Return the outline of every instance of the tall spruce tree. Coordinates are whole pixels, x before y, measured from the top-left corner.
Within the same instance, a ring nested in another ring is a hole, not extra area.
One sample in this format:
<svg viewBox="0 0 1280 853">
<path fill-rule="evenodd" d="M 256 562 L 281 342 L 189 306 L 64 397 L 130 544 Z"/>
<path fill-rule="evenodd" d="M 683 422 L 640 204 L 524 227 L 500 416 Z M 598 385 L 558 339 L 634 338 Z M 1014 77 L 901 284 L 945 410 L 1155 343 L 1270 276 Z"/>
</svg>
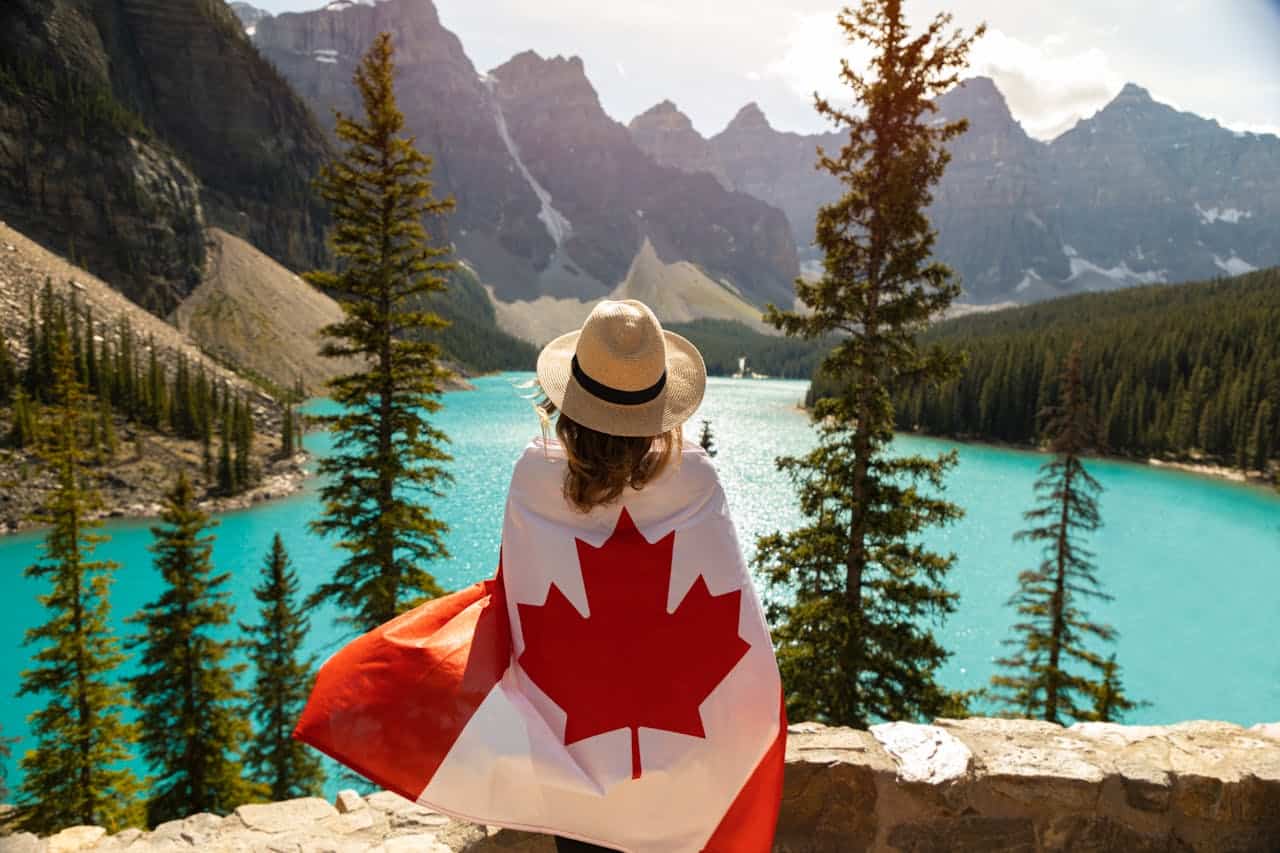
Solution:
<svg viewBox="0 0 1280 853">
<path fill-rule="evenodd" d="M 948 656 L 929 626 L 954 610 L 957 596 L 943 585 L 955 558 L 931 552 L 918 540 L 923 528 L 959 519 L 961 509 L 937 497 L 955 454 L 931 458 L 891 454 L 894 420 L 890 392 L 904 383 L 938 383 L 956 374 L 959 358 L 921 347 L 916 337 L 961 291 L 948 267 L 930 260 L 935 237 L 924 211 L 949 159 L 944 143 L 965 131 L 967 123 L 935 121 L 933 98 L 955 85 L 973 40 L 983 32 L 944 34 L 951 16 L 939 14 L 921 34 L 910 34 L 900 0 L 866 0 L 839 13 L 838 23 L 848 42 L 868 45 L 874 52 L 869 75 L 842 61 L 840 77 L 864 112 L 846 109 L 818 96 L 817 111 L 850 133 L 840 152 L 819 151 L 819 165 L 842 183 L 845 195 L 819 211 L 815 239 L 824 252 L 823 275 L 818 281 L 796 281 L 796 293 L 806 310 L 782 311 L 770 305 L 766 319 L 789 335 L 813 339 L 835 334 L 839 341 L 821 365 L 838 390 L 814 408 L 820 443 L 810 454 L 777 460 L 796 485 L 806 526 L 760 538 L 756 561 L 775 593 L 769 611 L 791 716 L 862 726 L 874 719 L 903 719 L 962 712 L 960 700 L 938 685 L 935 672 Z"/>
<path fill-rule="evenodd" d="M 346 612 L 341 619 L 360 631 L 370 630 L 418 602 L 443 592 L 424 565 L 446 555 L 445 523 L 434 516 L 427 502 L 451 479 L 442 465 L 451 458 L 443 448 L 448 438 L 426 417 L 441 408 L 439 398 L 448 372 L 439 362 L 440 350 L 429 338 L 448 324 L 436 314 L 416 309 L 427 295 L 445 290 L 446 276 L 456 265 L 443 259 L 449 253 L 430 242 L 423 221 L 446 214 L 454 202 L 433 197 L 432 160 L 416 150 L 413 138 L 402 136 L 404 121 L 395 99 L 393 51 L 389 33 L 379 35 L 356 71 L 355 82 L 364 106 L 363 119 L 337 115 L 337 136 L 348 145 L 341 158 L 325 166 L 318 186 L 331 204 L 336 225 L 332 240 L 339 271 L 309 273 L 307 280 L 333 294 L 344 310 L 344 320 L 325 328 L 324 356 L 358 359 L 369 367 L 337 377 L 328 384 L 330 396 L 343 407 L 341 413 L 316 419 L 334 435 L 334 451 L 321 462 L 323 512 L 313 526 L 318 533 L 338 536 L 347 556 L 330 581 L 321 585 L 309 601 L 332 600 Z"/>
<path fill-rule="evenodd" d="M 12 745 L 17 742 L 17 738 L 6 737 L 2 734 L 4 729 L 0 726 L 0 803 L 7 803 L 10 792 L 8 786 L 8 761 L 12 754 Z"/>
<path fill-rule="evenodd" d="M 226 659 L 236 643 L 216 636 L 233 618 L 227 592 L 222 589 L 229 574 L 215 574 L 211 559 L 213 537 L 204 533 L 215 524 L 195 504 L 195 493 L 184 472 L 166 499 L 161 526 L 152 528 L 154 562 L 166 586 L 160 596 L 128 620 L 141 628 L 129 644 L 141 650 L 138 674 L 129 679 L 140 714 L 140 746 L 154 776 L 146 805 L 147 821 L 151 825 L 199 812 L 227 813 L 241 803 L 260 797 L 265 791 L 245 779 L 240 758 L 253 733 L 242 709 L 248 694 L 236 688 L 236 676 L 246 668 L 243 664 L 229 665 Z"/>
<path fill-rule="evenodd" d="M 8 439 L 11 446 L 18 449 L 24 449 L 32 446 L 38 439 L 37 425 L 32 401 L 28 396 L 24 388 L 18 388 L 14 395 L 12 412 L 13 418 Z"/>
<path fill-rule="evenodd" d="M 7 403 L 18 386 L 19 378 L 15 360 L 10 351 L 9 345 L 4 335 L 0 333 L 0 404 Z"/>
<path fill-rule="evenodd" d="M 1021 620 L 1013 627 L 1015 637 L 1005 642 L 1014 652 L 996 662 L 1006 672 L 991 679 L 998 700 L 1016 712 L 1054 722 L 1113 719 L 1137 706 L 1125 696 L 1114 656 L 1106 659 L 1088 646 L 1090 640 L 1112 643 L 1116 632 L 1111 626 L 1090 621 L 1084 608 L 1088 601 L 1111 600 L 1099 583 L 1092 553 L 1079 540 L 1102 527 L 1097 498 L 1102 487 L 1083 465 L 1082 454 L 1101 447 L 1100 433 L 1083 383 L 1082 345 L 1077 341 L 1067 358 L 1058 385 L 1059 402 L 1043 412 L 1054 458 L 1043 465 L 1035 487 L 1037 506 L 1023 515 L 1032 526 L 1015 534 L 1015 540 L 1043 544 L 1043 559 L 1038 568 L 1019 574 L 1019 590 L 1010 600 Z"/>
<path fill-rule="evenodd" d="M 301 659 L 301 649 L 309 626 L 299 601 L 299 582 L 278 532 L 263 566 L 262 584 L 254 589 L 255 598 L 261 603 L 260 622 L 257 626 L 242 624 L 241 629 L 249 638 L 249 653 L 256 670 L 251 706 L 257 725 L 256 735 L 245 757 L 252 778 L 269 787 L 269 795 L 274 801 L 321 794 L 325 774 L 318 756 L 302 743 L 292 738 L 292 732 L 309 695 L 315 663 L 313 658 Z"/>
<path fill-rule="evenodd" d="M 72 825 L 97 824 L 116 832 L 141 817 L 133 806 L 139 783 L 124 763 L 131 759 L 126 747 L 134 738 L 135 730 L 121 715 L 129 700 L 113 673 L 125 659 L 109 622 L 109 592 L 115 563 L 93 559 L 93 550 L 107 538 L 92 531 L 102 525 L 92 517 L 102 501 L 85 476 L 82 442 L 85 413 L 66 327 L 56 328 L 51 353 L 54 382 L 49 392 L 53 414 L 45 431 L 49 437 L 48 458 L 56 473 L 56 487 L 38 520 L 48 525 L 42 560 L 26 569 L 26 576 L 50 580 L 51 591 L 39 597 L 49 621 L 26 631 L 25 644 L 36 648 L 22 676 L 18 696 L 33 695 L 48 701 L 29 718 L 33 746 L 20 761 L 24 776 L 21 784 L 19 822 L 25 830 L 48 835 Z"/>
</svg>

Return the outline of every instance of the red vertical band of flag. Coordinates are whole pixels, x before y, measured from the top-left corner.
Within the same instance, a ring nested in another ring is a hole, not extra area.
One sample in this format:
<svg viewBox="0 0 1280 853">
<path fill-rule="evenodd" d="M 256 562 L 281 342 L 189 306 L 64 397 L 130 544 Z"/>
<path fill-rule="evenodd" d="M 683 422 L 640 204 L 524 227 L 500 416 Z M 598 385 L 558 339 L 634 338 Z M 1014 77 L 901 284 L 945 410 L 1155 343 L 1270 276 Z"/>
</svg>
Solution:
<svg viewBox="0 0 1280 853">
<path fill-rule="evenodd" d="M 293 735 L 378 784 L 411 800 L 417 799 L 482 701 L 497 684 L 510 664 L 511 641 L 500 568 L 496 578 L 426 603 L 349 643 L 321 668 L 308 703 Z"/>
<path fill-rule="evenodd" d="M 780 711 L 778 734 L 725 814 L 702 853 L 768 853 L 772 848 L 780 808 L 784 777 L 787 727 L 784 699 Z"/>
</svg>

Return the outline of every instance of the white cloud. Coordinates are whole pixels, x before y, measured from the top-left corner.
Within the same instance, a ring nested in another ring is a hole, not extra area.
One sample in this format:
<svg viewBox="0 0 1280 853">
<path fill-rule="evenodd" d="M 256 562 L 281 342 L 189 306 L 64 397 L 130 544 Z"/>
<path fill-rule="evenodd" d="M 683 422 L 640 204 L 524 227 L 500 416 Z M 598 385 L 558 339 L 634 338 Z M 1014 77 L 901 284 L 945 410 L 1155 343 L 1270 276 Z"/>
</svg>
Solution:
<svg viewBox="0 0 1280 853">
<path fill-rule="evenodd" d="M 1073 53 L 1069 50 L 1067 36 L 1052 33 L 1037 46 L 1011 36 L 993 27 L 971 50 L 969 70 L 962 76 L 980 75 L 993 77 L 1015 115 L 1030 135 L 1050 139 L 1083 117 L 1093 113 L 1117 93 L 1125 81 L 1111 66 L 1105 53 L 1096 47 Z M 810 98 L 815 91 L 838 102 L 848 103 L 850 91 L 835 78 L 841 56 L 847 59 L 855 69 L 865 73 L 872 57 L 871 49 L 864 45 L 847 45 L 830 14 L 799 16 L 788 38 L 785 55 L 767 66 L 766 73 L 782 80 L 797 95 Z"/>
<path fill-rule="evenodd" d="M 1113 69 L 1106 53 L 1097 46 L 1071 53 L 1069 41 L 1064 36 L 1044 40 L 1038 46 L 1010 36 L 998 29 L 992 27 L 975 46 L 970 55 L 970 73 L 991 77 L 1004 95 L 1012 112 L 1031 136 L 1048 140 L 1073 126 L 1079 119 L 1090 115 L 1115 96 L 1125 82 L 1122 76 Z"/>
</svg>

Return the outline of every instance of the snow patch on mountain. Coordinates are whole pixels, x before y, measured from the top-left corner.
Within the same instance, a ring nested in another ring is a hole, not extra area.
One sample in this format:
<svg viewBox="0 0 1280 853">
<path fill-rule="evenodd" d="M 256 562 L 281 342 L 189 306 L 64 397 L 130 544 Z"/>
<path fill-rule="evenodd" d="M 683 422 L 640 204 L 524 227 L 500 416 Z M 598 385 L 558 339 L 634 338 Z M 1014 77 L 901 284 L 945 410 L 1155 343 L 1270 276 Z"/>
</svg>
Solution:
<svg viewBox="0 0 1280 853">
<path fill-rule="evenodd" d="M 376 6 L 388 0 L 334 0 L 323 8 L 327 11 L 342 11 L 357 6 Z"/>
<path fill-rule="evenodd" d="M 1232 277 L 1256 271 L 1258 268 L 1250 264 L 1234 254 L 1225 260 L 1214 254 L 1214 262 L 1216 266 Z"/>
<path fill-rule="evenodd" d="M 1231 224 L 1238 224 L 1244 219 L 1252 218 L 1252 211 L 1244 211 L 1230 207 L 1221 208 L 1217 207 L 1207 208 L 1202 208 L 1198 202 L 1193 206 L 1204 224 L 1211 224 L 1220 221 Z"/>
<path fill-rule="evenodd" d="M 541 208 L 538 217 L 544 224 L 558 251 L 562 248 L 572 233 L 572 226 L 568 219 L 554 207 L 550 193 L 537 181 L 521 158 L 518 148 L 510 134 L 508 126 L 495 90 L 496 80 L 485 74 L 481 79 L 489 90 L 492 112 L 499 134 L 518 169 L 540 202 Z"/>
<path fill-rule="evenodd" d="M 1033 270 L 1025 270 L 1023 277 L 1013 290 L 1018 293 L 1024 293 L 1031 289 L 1036 283 L 1043 283 L 1043 279 Z"/>
<path fill-rule="evenodd" d="M 1068 253 L 1071 273 L 1067 281 L 1074 281 L 1086 275 L 1101 276 L 1119 284 L 1147 284 L 1164 283 L 1168 280 L 1165 271 L 1159 270 L 1139 272 L 1132 270 L 1123 260 L 1119 265 L 1109 268 L 1104 268 L 1084 258 Z"/>
</svg>

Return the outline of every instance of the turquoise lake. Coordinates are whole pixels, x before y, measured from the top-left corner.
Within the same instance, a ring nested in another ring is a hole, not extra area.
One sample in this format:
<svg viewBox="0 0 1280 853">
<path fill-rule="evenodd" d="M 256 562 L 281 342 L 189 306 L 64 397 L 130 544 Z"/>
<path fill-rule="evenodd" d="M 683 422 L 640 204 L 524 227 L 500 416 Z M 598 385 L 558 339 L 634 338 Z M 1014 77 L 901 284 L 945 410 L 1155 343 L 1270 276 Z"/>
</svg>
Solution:
<svg viewBox="0 0 1280 853">
<path fill-rule="evenodd" d="M 1093 607 L 1091 614 L 1120 630 L 1116 651 L 1130 696 L 1150 702 L 1127 721 L 1164 724 L 1189 719 L 1227 720 L 1247 725 L 1280 718 L 1280 497 L 1263 489 L 1120 462 L 1094 461 L 1088 466 L 1105 487 L 1100 503 L 1105 526 L 1092 540 L 1103 584 L 1116 600 Z M 967 509 L 967 516 L 952 527 L 930 531 L 925 540 L 934 548 L 959 555 L 949 583 L 960 595 L 959 611 L 937 629 L 943 645 L 954 653 L 942 674 L 952 688 L 984 687 L 1014 618 L 1006 603 L 1015 588 L 1017 572 L 1038 560 L 1035 546 L 1014 545 L 1042 455 L 962 444 L 959 465 L 948 479 L 947 496 Z M 456 588 L 491 575 L 496 565 L 505 492 L 515 458 L 539 428 L 532 410 L 514 384 L 528 375 L 510 374 L 477 379 L 477 391 L 449 393 L 438 422 L 452 438 L 454 484 L 437 511 L 450 525 L 450 558 L 429 567 L 446 588 Z M 713 380 L 689 431 L 696 435 L 699 418 L 711 419 L 720 453 L 716 460 L 744 545 L 750 552 L 758 534 L 799 524 L 793 491 L 773 463 L 775 456 L 807 450 L 815 437 L 798 405 L 805 382 Z M 231 572 L 230 591 L 240 621 L 257 621 L 252 591 L 271 537 L 279 530 L 307 591 L 327 577 L 339 560 L 338 551 L 306 528 L 318 511 L 313 482 L 296 497 L 220 516 L 214 557 L 217 568 Z M 21 570 L 39 556 L 40 533 L 0 538 L 0 727 L 6 736 L 25 736 L 25 718 L 40 702 L 14 696 L 30 651 L 22 646 L 23 630 L 42 621 L 41 584 L 24 578 Z M 110 541 L 97 553 L 120 563 L 111 601 L 117 630 L 124 631 L 123 618 L 158 595 L 158 576 L 151 566 L 149 521 L 109 523 Z M 333 630 L 333 611 L 313 611 L 310 649 L 323 658 L 347 638 Z M 947 442 L 904 436 L 897 441 L 903 451 L 937 453 L 955 446 Z M 17 759 L 28 743 L 19 742 L 9 763 L 9 787 L 18 783 Z M 327 437 L 312 434 L 306 444 L 323 454 Z"/>
</svg>

